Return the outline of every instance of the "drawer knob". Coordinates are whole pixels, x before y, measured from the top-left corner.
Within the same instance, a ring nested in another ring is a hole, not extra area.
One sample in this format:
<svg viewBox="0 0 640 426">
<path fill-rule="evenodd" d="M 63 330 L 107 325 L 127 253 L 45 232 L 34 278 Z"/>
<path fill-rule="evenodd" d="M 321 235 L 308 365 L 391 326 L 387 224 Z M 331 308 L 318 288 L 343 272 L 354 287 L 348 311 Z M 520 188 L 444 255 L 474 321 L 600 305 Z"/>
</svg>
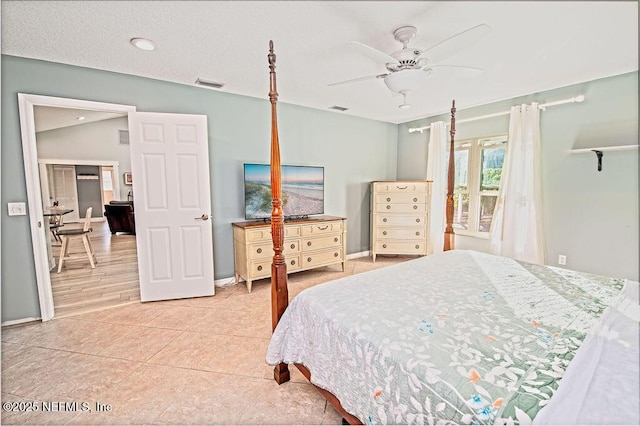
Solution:
<svg viewBox="0 0 640 426">
<path fill-rule="evenodd" d="M 291 249 L 295 249 L 295 244 L 291 244 L 290 247 Z"/>
<path fill-rule="evenodd" d="M 413 200 L 415 202 L 419 201 L 418 200 L 417 197 L 414 197 Z"/>
<path fill-rule="evenodd" d="M 262 249 L 260 248 L 258 248 L 257 251 L 257 253 L 262 253 Z"/>
<path fill-rule="evenodd" d="M 307 243 L 307 246 L 311 246 L 312 244 L 311 240 L 310 242 L 309 240 Z"/>
<path fill-rule="evenodd" d="M 310 257 L 308 257 L 307 261 L 310 262 L 312 261 L 312 258 Z"/>
<path fill-rule="evenodd" d="M 418 231 L 416 231 L 415 235 L 418 236 L 420 235 L 420 232 Z"/>
<path fill-rule="evenodd" d="M 295 260 L 291 260 L 290 264 L 293 265 L 297 264 L 296 263 Z"/>
<path fill-rule="evenodd" d="M 383 218 L 383 222 L 387 223 L 385 222 L 387 222 L 387 218 Z"/>
<path fill-rule="evenodd" d="M 383 244 L 383 248 L 387 248 L 387 245 L 385 244 Z"/>
<path fill-rule="evenodd" d="M 340 254 L 336 252 L 335 254 L 334 252 L 334 257 L 338 257 L 339 255 Z"/>
<path fill-rule="evenodd" d="M 387 231 L 383 231 L 383 235 L 387 235 Z"/>
<path fill-rule="evenodd" d="M 258 272 L 259 271 L 262 271 L 263 267 L 261 265 L 257 267 Z"/>
<path fill-rule="evenodd" d="M 389 197 L 385 200 L 388 202 L 392 201 L 391 200 L 391 198 Z"/>
<path fill-rule="evenodd" d="M 418 223 L 420 223 L 421 219 L 420 221 L 420 218 L 417 218 L 416 221 Z"/>
<path fill-rule="evenodd" d="M 319 226 L 318 227 L 319 230 L 324 230 L 328 229 L 329 225 L 327 225 L 323 227 Z"/>
<path fill-rule="evenodd" d="M 413 208 L 415 210 L 418 208 L 417 205 L 414 205 Z"/>
<path fill-rule="evenodd" d="M 416 245 L 415 248 L 418 249 L 421 247 L 418 245 Z"/>
<path fill-rule="evenodd" d="M 389 205 L 387 205 L 386 208 L 389 209 L 392 207 Z"/>
<path fill-rule="evenodd" d="M 334 243 L 335 241 L 336 243 L 339 241 L 338 237 L 335 237 L 334 239 Z"/>
</svg>

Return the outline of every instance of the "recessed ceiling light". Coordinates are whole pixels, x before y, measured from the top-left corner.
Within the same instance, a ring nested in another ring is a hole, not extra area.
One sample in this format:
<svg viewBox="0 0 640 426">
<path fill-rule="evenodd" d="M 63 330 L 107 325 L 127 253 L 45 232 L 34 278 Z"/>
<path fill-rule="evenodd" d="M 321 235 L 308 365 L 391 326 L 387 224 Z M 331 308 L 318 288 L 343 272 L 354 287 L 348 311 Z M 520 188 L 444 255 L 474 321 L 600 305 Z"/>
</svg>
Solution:
<svg viewBox="0 0 640 426">
<path fill-rule="evenodd" d="M 81 116 L 77 117 L 77 120 L 85 120 L 85 117 L 84 116 Z"/>
<path fill-rule="evenodd" d="M 152 41 L 148 39 L 142 38 L 132 38 L 130 41 L 131 44 L 138 48 L 143 50 L 150 51 L 155 50 L 156 46 L 156 44 Z"/>
</svg>

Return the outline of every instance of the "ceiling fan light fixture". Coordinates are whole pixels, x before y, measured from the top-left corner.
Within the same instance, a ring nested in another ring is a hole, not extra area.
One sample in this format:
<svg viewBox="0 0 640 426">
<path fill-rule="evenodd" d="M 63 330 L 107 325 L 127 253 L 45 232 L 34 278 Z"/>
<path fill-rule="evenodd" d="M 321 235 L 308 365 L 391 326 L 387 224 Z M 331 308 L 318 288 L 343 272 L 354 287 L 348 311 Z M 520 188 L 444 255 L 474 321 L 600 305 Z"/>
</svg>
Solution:
<svg viewBox="0 0 640 426">
<path fill-rule="evenodd" d="M 396 93 L 400 93 L 404 91 L 413 90 L 417 89 L 424 85 L 429 74 L 420 69 L 407 69 L 392 73 L 391 73 L 384 78 L 384 81 L 387 87 L 392 91 Z"/>
</svg>

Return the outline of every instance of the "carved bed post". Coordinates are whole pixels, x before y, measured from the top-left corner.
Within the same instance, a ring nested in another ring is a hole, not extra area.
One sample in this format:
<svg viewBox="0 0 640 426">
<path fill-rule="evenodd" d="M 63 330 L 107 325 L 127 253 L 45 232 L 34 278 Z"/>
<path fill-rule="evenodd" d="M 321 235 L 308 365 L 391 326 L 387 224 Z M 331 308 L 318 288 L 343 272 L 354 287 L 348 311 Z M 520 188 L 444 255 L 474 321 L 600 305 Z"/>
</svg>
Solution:
<svg viewBox="0 0 640 426">
<path fill-rule="evenodd" d="M 453 199 L 455 175 L 455 160 L 454 156 L 455 152 L 454 142 L 455 140 L 455 114 L 456 110 L 455 105 L 455 99 L 452 103 L 451 114 L 450 137 L 450 145 L 448 171 L 448 184 L 446 206 L 446 225 L 444 239 L 444 245 L 443 250 L 446 251 L 454 249 L 454 239 L 455 237 L 453 227 L 454 199 Z"/>
<path fill-rule="evenodd" d="M 276 329 L 278 322 L 288 305 L 288 297 L 286 265 L 283 253 L 284 229 L 284 219 L 282 207 L 281 168 L 277 121 L 277 101 L 278 95 L 276 85 L 276 75 L 275 68 L 276 56 L 273 50 L 273 41 L 269 41 L 268 61 L 270 70 L 270 86 L 269 97 L 271 105 L 271 148 L 270 173 L 272 196 L 272 208 L 271 219 L 272 237 L 274 254 L 271 269 L 272 330 Z M 279 385 L 291 379 L 287 364 L 281 363 L 274 368 L 274 378 Z"/>
</svg>

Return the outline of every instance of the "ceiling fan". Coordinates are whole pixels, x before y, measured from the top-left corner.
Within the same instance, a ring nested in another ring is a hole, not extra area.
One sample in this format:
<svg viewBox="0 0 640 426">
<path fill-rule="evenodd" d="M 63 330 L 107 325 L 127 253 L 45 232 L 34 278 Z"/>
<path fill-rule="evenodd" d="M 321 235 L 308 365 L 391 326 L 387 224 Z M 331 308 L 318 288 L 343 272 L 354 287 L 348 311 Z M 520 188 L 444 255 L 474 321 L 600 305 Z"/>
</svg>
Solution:
<svg viewBox="0 0 640 426">
<path fill-rule="evenodd" d="M 467 66 L 443 64 L 442 61 L 464 49 L 488 34 L 492 30 L 487 24 L 480 24 L 450 37 L 426 49 L 408 46 L 410 40 L 414 38 L 417 33 L 417 28 L 413 26 L 402 26 L 393 31 L 394 38 L 403 45 L 403 49 L 388 54 L 362 43 L 355 41 L 349 43 L 356 47 L 364 54 L 375 60 L 385 64 L 387 72 L 382 74 L 362 77 L 329 84 L 329 86 L 333 86 L 373 79 L 383 79 L 387 87 L 393 92 L 403 95 L 404 102 L 398 107 L 402 109 L 410 108 L 406 101 L 408 92 L 421 87 L 433 72 L 433 68 L 442 67 L 451 67 L 482 71 L 481 68 Z"/>
</svg>

